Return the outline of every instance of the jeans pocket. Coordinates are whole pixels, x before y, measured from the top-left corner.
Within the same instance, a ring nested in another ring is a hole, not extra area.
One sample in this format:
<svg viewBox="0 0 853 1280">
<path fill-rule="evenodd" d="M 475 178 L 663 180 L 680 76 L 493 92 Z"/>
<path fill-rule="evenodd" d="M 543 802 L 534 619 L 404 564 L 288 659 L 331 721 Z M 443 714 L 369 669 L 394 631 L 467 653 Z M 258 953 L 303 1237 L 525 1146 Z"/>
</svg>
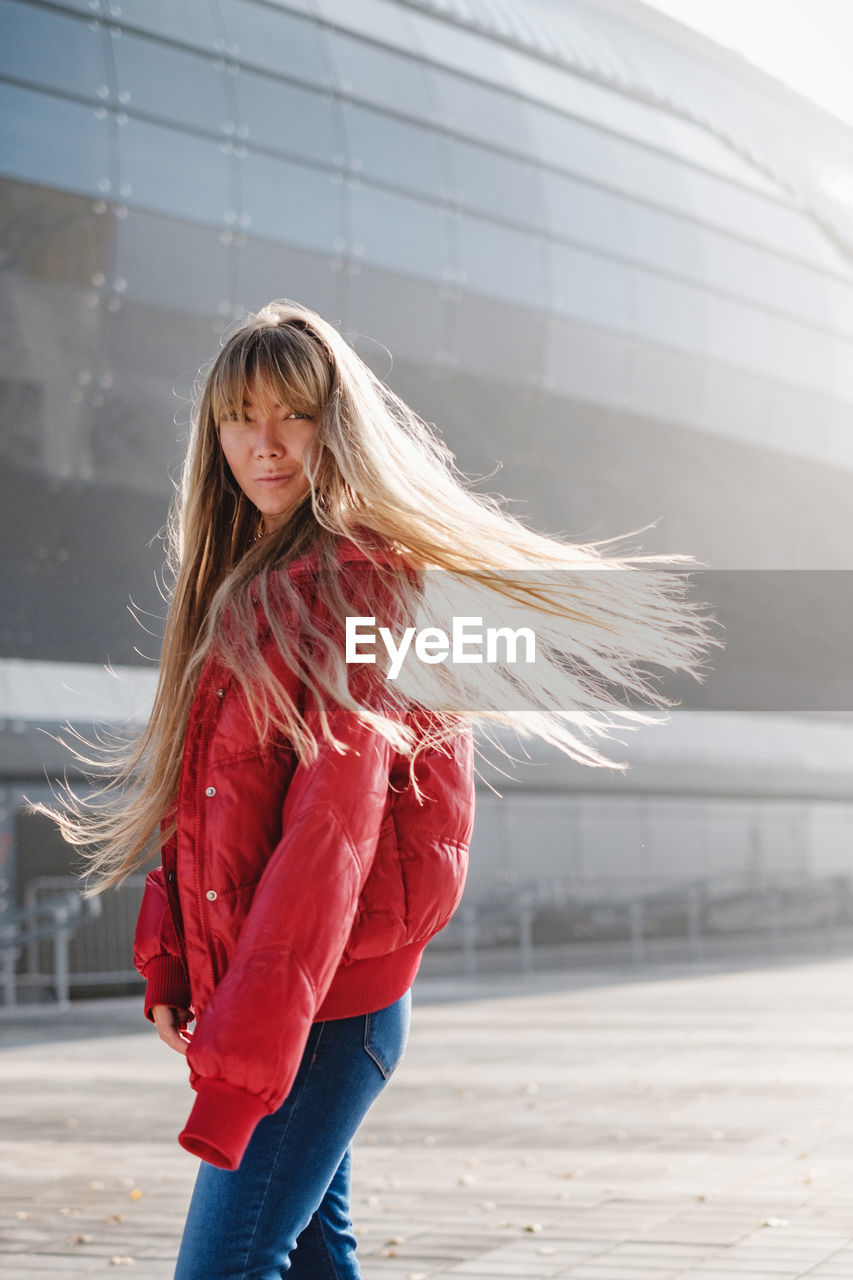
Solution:
<svg viewBox="0 0 853 1280">
<path fill-rule="evenodd" d="M 364 1024 L 364 1049 L 375 1063 L 386 1080 L 390 1077 L 401 1059 L 405 1050 L 408 1038 L 411 1008 L 411 992 L 407 991 L 400 999 L 385 1008 L 366 1014 Z"/>
</svg>

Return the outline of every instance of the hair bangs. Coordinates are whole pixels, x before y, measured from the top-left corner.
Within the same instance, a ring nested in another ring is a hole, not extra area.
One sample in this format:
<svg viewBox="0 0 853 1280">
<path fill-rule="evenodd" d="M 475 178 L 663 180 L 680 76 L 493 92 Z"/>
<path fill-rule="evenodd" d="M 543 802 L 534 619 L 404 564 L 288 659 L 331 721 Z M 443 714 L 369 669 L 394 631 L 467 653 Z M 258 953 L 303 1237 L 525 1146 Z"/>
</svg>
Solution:
<svg viewBox="0 0 853 1280">
<path fill-rule="evenodd" d="M 316 415 L 321 411 L 330 394 L 333 377 L 329 359 L 321 340 L 307 329 L 283 324 L 249 331 L 240 339 L 225 346 L 212 370 L 210 390 L 211 411 L 216 422 L 241 416 L 247 399 L 266 408 L 275 404 L 285 405 L 292 411 Z"/>
</svg>

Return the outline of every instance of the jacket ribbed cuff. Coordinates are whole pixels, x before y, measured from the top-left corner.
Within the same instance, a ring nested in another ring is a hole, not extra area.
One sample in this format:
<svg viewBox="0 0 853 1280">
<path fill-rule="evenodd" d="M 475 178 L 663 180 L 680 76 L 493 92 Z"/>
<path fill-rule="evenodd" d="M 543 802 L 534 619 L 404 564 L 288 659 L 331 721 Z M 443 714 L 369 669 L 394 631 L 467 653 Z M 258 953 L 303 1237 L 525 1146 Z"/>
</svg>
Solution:
<svg viewBox="0 0 853 1280">
<path fill-rule="evenodd" d="M 257 1097 L 224 1082 L 203 1079 L 198 1082 L 196 1099 L 187 1123 L 178 1139 L 181 1146 L 208 1163 L 229 1171 L 237 1170 L 257 1123 L 269 1112 Z"/>
<path fill-rule="evenodd" d="M 164 953 L 153 958 L 145 967 L 146 989 L 144 1001 L 144 1015 L 152 1021 L 151 1011 L 155 1005 L 164 1005 L 176 1008 L 190 1009 L 192 998 L 185 966 L 181 958 Z"/>
</svg>

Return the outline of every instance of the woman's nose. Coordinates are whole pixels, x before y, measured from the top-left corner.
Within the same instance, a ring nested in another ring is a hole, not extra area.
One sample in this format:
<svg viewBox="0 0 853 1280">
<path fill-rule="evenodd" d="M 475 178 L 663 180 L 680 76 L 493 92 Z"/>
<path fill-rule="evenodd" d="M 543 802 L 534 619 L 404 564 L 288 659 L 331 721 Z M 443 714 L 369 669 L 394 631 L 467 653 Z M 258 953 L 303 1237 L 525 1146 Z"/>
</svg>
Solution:
<svg viewBox="0 0 853 1280">
<path fill-rule="evenodd" d="M 264 419 L 258 421 L 255 442 L 255 453 L 277 455 L 283 452 L 283 445 L 277 429 L 277 424 L 274 419 Z"/>
</svg>

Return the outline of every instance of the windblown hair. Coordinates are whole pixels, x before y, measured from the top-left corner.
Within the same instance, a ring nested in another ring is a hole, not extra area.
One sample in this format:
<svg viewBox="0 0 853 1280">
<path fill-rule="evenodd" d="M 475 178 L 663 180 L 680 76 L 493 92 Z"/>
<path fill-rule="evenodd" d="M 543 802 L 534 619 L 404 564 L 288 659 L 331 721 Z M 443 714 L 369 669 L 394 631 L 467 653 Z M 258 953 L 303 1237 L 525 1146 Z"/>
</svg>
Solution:
<svg viewBox="0 0 853 1280">
<path fill-rule="evenodd" d="M 465 722 L 542 738 L 583 764 L 626 768 L 602 756 L 591 740 L 618 728 L 657 721 L 628 703 L 626 693 L 658 709 L 675 705 L 650 682 L 642 662 L 698 675 L 710 639 L 702 605 L 686 600 L 687 578 L 674 568 L 697 564 L 690 556 L 608 555 L 617 538 L 577 545 L 536 533 L 504 510 L 501 500 L 472 492 L 447 448 L 428 425 L 371 371 L 336 329 L 311 310 L 290 301 L 270 305 L 248 318 L 226 342 L 198 389 L 182 483 L 170 515 L 168 552 L 173 582 L 155 699 L 147 725 L 137 738 L 77 758 L 100 773 L 94 792 L 81 798 L 66 784 L 60 811 L 50 810 L 67 840 L 83 847 L 94 893 L 119 882 L 153 855 L 171 833 L 188 717 L 202 666 L 211 652 L 232 672 L 247 700 L 260 739 L 272 731 L 286 735 L 301 760 L 314 758 L 318 738 L 276 677 L 261 647 L 261 635 L 271 636 L 283 659 L 307 687 L 323 736 L 334 743 L 325 710 L 334 703 L 349 708 L 413 759 L 427 746 L 439 746 Z M 424 708 L 430 729 L 415 736 L 389 708 L 355 696 L 340 641 L 346 615 L 364 613 L 365 601 L 352 599 L 335 552 L 342 537 L 357 543 L 391 590 L 396 617 L 442 626 L 458 611 L 535 626 L 538 646 L 535 665 L 410 666 L 390 694 L 398 704 Z M 236 484 L 219 442 L 219 424 L 241 414 L 246 396 L 316 417 L 316 430 L 302 461 L 311 490 L 291 509 L 282 527 L 260 538 L 261 517 Z M 288 578 L 287 566 L 309 554 L 317 558 L 311 588 L 331 626 L 312 623 L 304 592 Z"/>
</svg>

